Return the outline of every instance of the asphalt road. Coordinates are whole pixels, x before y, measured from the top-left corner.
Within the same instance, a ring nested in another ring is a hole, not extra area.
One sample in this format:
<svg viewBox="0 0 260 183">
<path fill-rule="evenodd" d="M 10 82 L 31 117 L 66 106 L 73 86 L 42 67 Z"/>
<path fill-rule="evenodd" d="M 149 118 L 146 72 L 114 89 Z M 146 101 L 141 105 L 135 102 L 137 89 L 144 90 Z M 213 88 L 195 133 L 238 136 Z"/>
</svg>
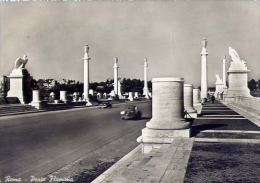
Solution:
<svg viewBox="0 0 260 183">
<path fill-rule="evenodd" d="M 92 152 L 110 143 L 136 131 L 136 138 L 141 134 L 141 129 L 145 127 L 145 123 L 151 118 L 151 100 L 135 103 L 143 113 L 143 119 L 136 121 L 122 121 L 119 112 L 124 109 L 125 104 L 114 105 L 112 109 L 84 108 L 62 111 L 46 112 L 42 113 L 21 115 L 5 117 L 0 117 L 0 180 L 4 181 L 6 176 L 10 176 L 14 178 L 21 178 L 25 183 L 32 175 L 36 177 L 43 177 Z"/>
</svg>

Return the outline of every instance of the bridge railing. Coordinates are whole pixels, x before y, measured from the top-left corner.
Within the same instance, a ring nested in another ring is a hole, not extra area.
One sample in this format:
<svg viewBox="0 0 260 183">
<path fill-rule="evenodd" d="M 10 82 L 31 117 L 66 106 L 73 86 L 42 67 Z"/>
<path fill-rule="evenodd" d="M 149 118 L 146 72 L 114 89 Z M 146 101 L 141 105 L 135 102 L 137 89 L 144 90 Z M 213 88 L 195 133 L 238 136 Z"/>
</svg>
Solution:
<svg viewBox="0 0 260 183">
<path fill-rule="evenodd" d="M 250 97 L 236 96 L 236 98 L 235 102 L 238 104 L 243 105 L 250 108 L 260 111 L 260 98 L 258 97 Z"/>
</svg>

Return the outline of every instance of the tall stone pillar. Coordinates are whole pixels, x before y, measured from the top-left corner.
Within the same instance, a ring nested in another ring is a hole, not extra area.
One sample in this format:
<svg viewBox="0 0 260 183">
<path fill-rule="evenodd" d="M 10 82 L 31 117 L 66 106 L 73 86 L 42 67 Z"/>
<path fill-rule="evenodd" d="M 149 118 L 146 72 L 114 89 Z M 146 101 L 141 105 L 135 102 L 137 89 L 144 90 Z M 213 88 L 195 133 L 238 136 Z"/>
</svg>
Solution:
<svg viewBox="0 0 260 183">
<path fill-rule="evenodd" d="M 201 100 L 202 98 L 203 102 L 205 102 L 205 98 L 207 98 L 208 87 L 208 83 L 207 68 L 207 56 L 208 54 L 206 50 L 207 42 L 206 38 L 205 40 L 204 38 L 201 42 L 202 46 L 201 57 Z"/>
<path fill-rule="evenodd" d="M 33 90 L 32 102 L 28 104 L 38 109 L 41 109 L 42 108 L 40 98 L 40 94 L 39 90 Z"/>
<path fill-rule="evenodd" d="M 185 118 L 197 118 L 197 112 L 195 108 L 193 106 L 193 85 L 191 84 L 184 84 L 184 108 L 186 113 L 185 114 Z"/>
<path fill-rule="evenodd" d="M 149 93 L 148 95 L 149 92 L 148 87 L 147 74 L 148 76 L 147 71 L 148 65 L 147 61 L 147 59 L 146 57 L 143 67 L 144 65 L 144 82 L 143 95 L 145 95 L 145 98 L 149 99 Z"/>
<path fill-rule="evenodd" d="M 119 76 L 118 79 L 118 88 L 117 86 L 118 90 L 118 95 L 119 99 L 122 99 L 123 98 L 122 94 L 121 81 L 121 76 Z"/>
<path fill-rule="evenodd" d="M 226 59 L 226 57 L 225 54 L 222 62 L 223 64 L 223 83 L 225 87 L 226 85 L 226 62 L 227 64 Z"/>
<path fill-rule="evenodd" d="M 224 54 L 223 63 L 222 61 L 223 65 L 223 90 L 220 96 L 221 100 L 222 99 L 227 95 L 227 88 L 228 90 L 226 82 L 227 81 L 226 78 L 226 62 L 227 64 L 226 60 L 226 56 Z"/>
<path fill-rule="evenodd" d="M 89 56 L 89 46 L 87 45 L 85 45 L 84 54 L 83 61 L 84 59 L 84 99 L 82 100 L 86 101 L 86 106 L 92 106 L 91 102 L 90 104 L 89 95 L 89 62 L 91 58 Z"/>
<path fill-rule="evenodd" d="M 183 85 L 184 81 L 183 78 L 175 77 L 169 78 L 153 78 L 152 81 L 153 86 L 152 88 L 153 92 L 152 103 L 152 119 L 146 123 L 146 127 L 142 131 L 142 135 L 137 140 L 137 142 L 142 143 L 143 153 L 149 153 L 153 148 L 157 148 L 165 144 L 170 144 L 175 137 L 190 137 L 190 123 L 185 121 L 183 117 L 184 110 L 183 95 Z"/>
<path fill-rule="evenodd" d="M 118 63 L 118 59 L 119 58 L 115 57 L 114 62 L 114 67 L 113 65 L 114 71 L 114 90 L 116 95 L 118 95 L 118 67 L 119 69 Z"/>
</svg>

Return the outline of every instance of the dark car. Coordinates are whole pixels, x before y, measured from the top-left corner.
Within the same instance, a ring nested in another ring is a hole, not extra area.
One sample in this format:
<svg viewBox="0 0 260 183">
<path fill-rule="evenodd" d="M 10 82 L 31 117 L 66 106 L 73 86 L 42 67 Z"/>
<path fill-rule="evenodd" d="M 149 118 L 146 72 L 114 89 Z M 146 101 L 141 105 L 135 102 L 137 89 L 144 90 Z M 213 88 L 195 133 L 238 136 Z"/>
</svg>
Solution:
<svg viewBox="0 0 260 183">
<path fill-rule="evenodd" d="M 112 108 L 112 105 L 110 101 L 104 101 L 100 103 L 99 106 L 100 110 L 102 108 Z"/>
<path fill-rule="evenodd" d="M 142 115 L 142 112 L 139 110 L 137 106 L 132 105 L 128 105 L 124 110 L 120 112 L 121 116 L 121 117 L 123 120 L 126 119 L 141 119 Z"/>
</svg>

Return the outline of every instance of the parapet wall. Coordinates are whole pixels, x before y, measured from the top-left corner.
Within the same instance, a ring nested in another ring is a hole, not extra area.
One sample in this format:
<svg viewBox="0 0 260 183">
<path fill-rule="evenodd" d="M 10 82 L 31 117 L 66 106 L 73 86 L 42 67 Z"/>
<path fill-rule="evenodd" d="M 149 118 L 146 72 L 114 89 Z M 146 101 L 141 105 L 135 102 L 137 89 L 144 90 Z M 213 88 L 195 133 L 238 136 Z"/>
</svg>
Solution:
<svg viewBox="0 0 260 183">
<path fill-rule="evenodd" d="M 238 104 L 243 105 L 250 108 L 260 111 L 260 98 L 258 97 L 251 97 L 237 96 L 235 102 Z"/>
</svg>

